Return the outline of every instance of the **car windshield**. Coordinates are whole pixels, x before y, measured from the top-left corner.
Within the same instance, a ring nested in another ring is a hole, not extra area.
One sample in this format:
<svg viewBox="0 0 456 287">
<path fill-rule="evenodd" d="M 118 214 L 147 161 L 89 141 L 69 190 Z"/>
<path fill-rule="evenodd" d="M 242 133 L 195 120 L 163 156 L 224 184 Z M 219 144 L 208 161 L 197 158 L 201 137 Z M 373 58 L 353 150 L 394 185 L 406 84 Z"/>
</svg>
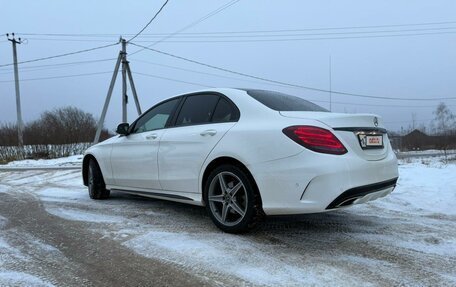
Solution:
<svg viewBox="0 0 456 287">
<path fill-rule="evenodd" d="M 274 110 L 279 111 L 309 111 L 328 112 L 328 110 L 302 98 L 274 91 L 260 90 L 252 90 L 248 89 L 250 90 L 245 90 L 249 95 L 266 106 Z"/>
</svg>

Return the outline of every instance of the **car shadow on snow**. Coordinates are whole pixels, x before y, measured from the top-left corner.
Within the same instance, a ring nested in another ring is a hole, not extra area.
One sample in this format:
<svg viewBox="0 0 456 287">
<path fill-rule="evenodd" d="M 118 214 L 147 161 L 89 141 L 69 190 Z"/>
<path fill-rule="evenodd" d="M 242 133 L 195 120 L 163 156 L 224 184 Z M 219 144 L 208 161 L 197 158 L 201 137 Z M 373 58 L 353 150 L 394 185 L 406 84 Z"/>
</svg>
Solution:
<svg viewBox="0 0 456 287">
<path fill-rule="evenodd" d="M 324 213 L 279 216 L 268 216 L 261 220 L 255 229 L 248 234 L 268 234 L 272 232 L 279 234 L 282 233 L 292 234 L 341 233 L 381 233 L 389 224 L 383 220 L 375 216 L 363 214 L 358 210 L 346 209 Z M 196 230 L 201 231 L 211 231 L 218 230 L 213 224 L 208 216 L 204 207 L 146 197 L 114 192 L 108 201 L 118 201 L 127 206 L 133 205 L 131 212 L 138 212 L 138 217 L 140 217 L 142 211 L 165 216 L 169 221 L 171 217 L 173 226 L 182 226 L 186 231 L 193 232 Z"/>
</svg>

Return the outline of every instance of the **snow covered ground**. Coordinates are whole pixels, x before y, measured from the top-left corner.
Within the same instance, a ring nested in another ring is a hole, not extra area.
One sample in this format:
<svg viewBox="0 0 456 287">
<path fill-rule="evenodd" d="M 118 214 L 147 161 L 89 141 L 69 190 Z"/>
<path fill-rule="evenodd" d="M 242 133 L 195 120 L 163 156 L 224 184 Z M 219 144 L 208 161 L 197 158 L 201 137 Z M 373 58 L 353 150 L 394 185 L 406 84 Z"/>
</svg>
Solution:
<svg viewBox="0 0 456 287">
<path fill-rule="evenodd" d="M 12 161 L 5 165 L 0 165 L 0 167 L 7 168 L 30 168 L 63 167 L 70 167 L 79 166 L 82 164 L 82 160 L 83 156 L 81 155 L 74 155 L 76 156 L 63 157 L 65 158 L 49 159 L 28 160 Z"/>
<path fill-rule="evenodd" d="M 55 171 L 18 171 L 0 172 L 0 202 L 5 198 L 13 202 L 27 201 L 30 197 L 38 202 L 49 220 L 58 220 L 96 235 L 102 240 L 107 240 L 140 256 L 175 267 L 209 285 L 252 286 L 390 286 L 394 285 L 419 286 L 456 286 L 456 189 L 456 162 L 444 163 L 441 157 L 420 157 L 400 161 L 400 178 L 396 190 L 389 196 L 366 204 L 331 213 L 269 218 L 254 232 L 244 235 L 231 235 L 220 232 L 210 221 L 202 208 L 114 193 L 109 201 L 91 201 L 81 180 L 79 171 L 67 170 Z M 73 255 L 47 231 L 35 234 L 9 221 L 16 220 L 4 210 L 5 206 L 0 205 L 0 286 L 63 286 L 61 277 L 47 266 L 72 266 Z M 18 167 L 65 165 L 80 162 L 80 156 L 60 160 L 15 162 L 9 166 Z M 50 263 L 43 266 L 42 257 Z M 81 242 L 81 253 L 86 246 Z M 127 259 L 119 264 L 129 264 Z"/>
<path fill-rule="evenodd" d="M 423 154 L 428 155 L 443 155 L 444 153 L 445 152 L 441 150 L 429 149 L 431 150 L 426 150 L 418 151 L 420 150 L 414 151 L 400 151 L 398 152 L 402 155 L 413 155 L 422 156 Z M 456 152 L 456 150 L 451 149 L 446 151 L 448 155 L 449 154 L 455 154 Z"/>
</svg>

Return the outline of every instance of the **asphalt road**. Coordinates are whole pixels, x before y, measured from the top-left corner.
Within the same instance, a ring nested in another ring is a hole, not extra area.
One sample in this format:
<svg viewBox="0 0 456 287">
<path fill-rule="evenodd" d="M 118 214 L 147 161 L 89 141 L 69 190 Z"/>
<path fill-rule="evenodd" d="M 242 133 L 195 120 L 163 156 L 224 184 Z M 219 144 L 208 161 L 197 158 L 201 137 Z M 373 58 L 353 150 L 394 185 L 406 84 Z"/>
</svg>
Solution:
<svg viewBox="0 0 456 287">
<path fill-rule="evenodd" d="M 32 170 L 0 172 L 0 247 L 3 239 L 10 248 L 0 249 L 0 285 L 2 285 L 2 275 L 12 271 L 35 277 L 52 286 L 237 286 L 269 285 L 300 286 L 311 285 L 354 286 L 456 286 L 456 251 L 446 252 L 442 244 L 455 238 L 456 220 L 455 216 L 408 214 L 371 205 L 323 214 L 269 218 L 251 233 L 239 236 L 224 234 L 215 228 L 202 208 L 114 193 L 111 199 L 104 201 L 91 201 L 81 183 L 78 170 Z M 407 243 L 411 237 L 419 239 L 419 248 Z M 11 281 L 13 286 L 27 286 L 18 281 Z M 429 246 L 429 250 L 422 250 L 421 246 Z"/>
</svg>

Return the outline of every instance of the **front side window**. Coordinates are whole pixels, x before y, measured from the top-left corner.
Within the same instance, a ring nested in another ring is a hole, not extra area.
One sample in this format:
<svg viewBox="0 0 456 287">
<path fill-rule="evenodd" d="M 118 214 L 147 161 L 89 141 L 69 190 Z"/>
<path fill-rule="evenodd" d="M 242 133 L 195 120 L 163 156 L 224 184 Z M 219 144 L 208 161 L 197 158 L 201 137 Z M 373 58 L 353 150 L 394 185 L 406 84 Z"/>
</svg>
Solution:
<svg viewBox="0 0 456 287">
<path fill-rule="evenodd" d="M 218 101 L 219 97 L 218 95 L 193 95 L 187 97 L 181 109 L 176 121 L 176 126 L 194 125 L 208 123 L 210 122 L 216 105 Z"/>
<path fill-rule="evenodd" d="M 175 107 L 180 99 L 176 98 L 178 99 L 173 99 L 159 105 L 150 110 L 139 119 L 136 123 L 133 129 L 132 133 L 140 133 L 164 128 Z"/>
</svg>

